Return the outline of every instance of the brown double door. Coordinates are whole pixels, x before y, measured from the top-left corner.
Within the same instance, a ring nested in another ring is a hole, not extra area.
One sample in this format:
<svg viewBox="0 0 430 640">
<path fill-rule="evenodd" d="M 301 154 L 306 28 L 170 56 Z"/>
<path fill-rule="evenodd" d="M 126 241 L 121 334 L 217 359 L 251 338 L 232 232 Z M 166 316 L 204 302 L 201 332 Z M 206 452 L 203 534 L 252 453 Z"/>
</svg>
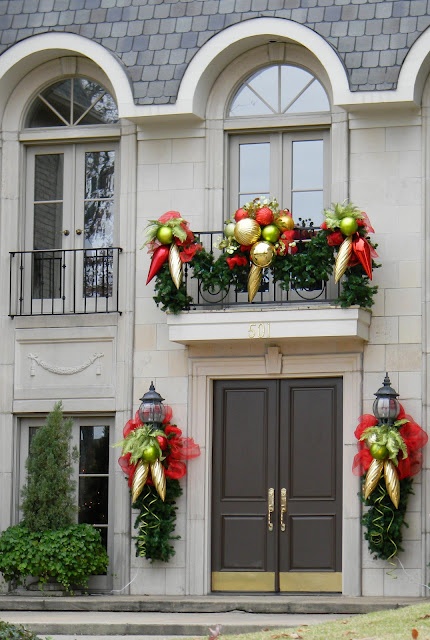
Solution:
<svg viewBox="0 0 430 640">
<path fill-rule="evenodd" d="M 304 592 L 341 591 L 342 472 L 342 381 L 339 377 L 290 380 L 223 380 L 214 382 L 214 393 L 212 529 L 212 591 Z"/>
</svg>

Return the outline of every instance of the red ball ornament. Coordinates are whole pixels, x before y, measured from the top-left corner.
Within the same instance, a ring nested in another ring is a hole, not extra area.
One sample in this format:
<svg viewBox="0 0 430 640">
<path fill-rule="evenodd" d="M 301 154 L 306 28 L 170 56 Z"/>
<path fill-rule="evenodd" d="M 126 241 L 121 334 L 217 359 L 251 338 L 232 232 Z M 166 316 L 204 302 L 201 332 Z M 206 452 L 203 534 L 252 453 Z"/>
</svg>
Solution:
<svg viewBox="0 0 430 640">
<path fill-rule="evenodd" d="M 168 439 L 164 436 L 157 435 L 156 438 L 161 449 L 163 451 L 167 448 L 168 444 Z"/>
<path fill-rule="evenodd" d="M 248 212 L 242 208 L 239 208 L 235 213 L 234 218 L 236 222 L 245 218 L 248 218 L 249 216 Z"/>
<path fill-rule="evenodd" d="M 265 226 L 273 223 L 274 217 L 272 210 L 268 207 L 263 207 L 258 210 L 257 211 L 255 215 L 255 219 L 261 226 Z"/>
</svg>

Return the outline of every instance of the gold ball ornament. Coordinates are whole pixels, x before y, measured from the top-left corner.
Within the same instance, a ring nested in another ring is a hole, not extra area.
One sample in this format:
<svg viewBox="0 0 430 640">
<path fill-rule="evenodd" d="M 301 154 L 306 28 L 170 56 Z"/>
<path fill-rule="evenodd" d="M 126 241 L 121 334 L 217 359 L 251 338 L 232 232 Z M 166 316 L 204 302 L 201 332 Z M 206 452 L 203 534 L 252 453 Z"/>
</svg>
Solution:
<svg viewBox="0 0 430 640">
<path fill-rule="evenodd" d="M 294 228 L 295 224 L 294 221 L 292 217 L 284 214 L 284 215 L 279 216 L 275 221 L 276 226 L 282 231 L 295 229 Z"/>
<path fill-rule="evenodd" d="M 251 260 L 255 266 L 263 268 L 268 267 L 271 263 L 274 257 L 276 252 L 274 246 L 270 243 L 266 241 L 259 241 L 254 244 L 250 250 L 250 254 Z"/>
<path fill-rule="evenodd" d="M 249 218 L 245 218 L 238 221 L 235 226 L 234 233 L 235 238 L 239 244 L 249 246 L 254 244 L 259 238 L 261 234 L 261 228 L 259 224 L 253 219 Z"/>
</svg>

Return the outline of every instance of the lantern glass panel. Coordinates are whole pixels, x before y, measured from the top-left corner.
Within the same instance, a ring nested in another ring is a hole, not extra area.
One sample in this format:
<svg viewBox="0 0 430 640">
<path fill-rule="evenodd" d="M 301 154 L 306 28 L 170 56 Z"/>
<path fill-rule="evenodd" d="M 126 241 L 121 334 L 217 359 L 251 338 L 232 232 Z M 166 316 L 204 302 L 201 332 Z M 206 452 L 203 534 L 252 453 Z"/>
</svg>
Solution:
<svg viewBox="0 0 430 640">
<path fill-rule="evenodd" d="M 143 423 L 162 423 L 165 417 L 166 413 L 166 407 L 161 403 L 148 402 L 146 403 L 142 403 L 139 409 L 139 414 L 140 418 Z"/>
<path fill-rule="evenodd" d="M 398 400 L 392 397 L 385 397 L 381 396 L 376 398 L 373 404 L 373 412 L 375 416 L 379 419 L 384 420 L 395 420 L 398 415 L 400 410 L 400 406 Z"/>
</svg>

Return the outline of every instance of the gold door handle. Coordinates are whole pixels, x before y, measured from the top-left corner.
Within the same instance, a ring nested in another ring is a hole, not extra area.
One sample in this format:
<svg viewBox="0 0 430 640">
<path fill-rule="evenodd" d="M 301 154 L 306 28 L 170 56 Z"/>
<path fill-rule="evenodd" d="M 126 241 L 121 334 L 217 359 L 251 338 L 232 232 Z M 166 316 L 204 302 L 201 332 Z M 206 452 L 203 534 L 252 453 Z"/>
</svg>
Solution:
<svg viewBox="0 0 430 640">
<path fill-rule="evenodd" d="M 287 511 L 287 493 L 285 488 L 281 488 L 281 497 L 280 518 L 280 523 L 281 531 L 285 531 L 286 529 L 286 525 L 284 522 L 284 512 L 286 515 Z"/>
<path fill-rule="evenodd" d="M 65 236 L 68 236 L 70 233 L 71 232 L 67 229 L 64 230 L 60 232 Z"/>
<path fill-rule="evenodd" d="M 76 228 L 76 233 L 77 235 L 81 235 L 82 233 L 82 229 L 78 228 L 77 230 Z"/>
<path fill-rule="evenodd" d="M 275 493 L 273 488 L 269 488 L 268 493 L 268 530 L 271 531 L 273 530 L 273 524 L 271 521 L 271 515 L 274 511 L 274 497 Z"/>
</svg>

